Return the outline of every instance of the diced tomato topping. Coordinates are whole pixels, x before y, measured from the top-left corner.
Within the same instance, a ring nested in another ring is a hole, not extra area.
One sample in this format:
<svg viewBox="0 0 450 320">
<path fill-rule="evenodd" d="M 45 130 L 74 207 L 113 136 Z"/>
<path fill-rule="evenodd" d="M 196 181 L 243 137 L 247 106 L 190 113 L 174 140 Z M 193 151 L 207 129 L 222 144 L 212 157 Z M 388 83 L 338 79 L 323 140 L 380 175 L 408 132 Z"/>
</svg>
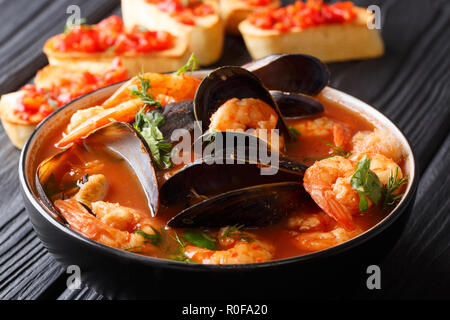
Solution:
<svg viewBox="0 0 450 320">
<path fill-rule="evenodd" d="M 53 44 L 53 49 L 62 52 L 68 52 L 72 51 L 92 53 L 97 52 L 111 52 L 119 54 L 125 53 L 129 53 L 133 54 L 164 50 L 173 46 L 173 38 L 170 33 L 163 31 L 149 31 L 140 27 L 135 27 L 130 31 L 126 31 L 120 17 L 116 16 L 112 16 L 105 19 L 96 25 L 84 25 L 72 27 L 70 31 L 65 34 L 57 35 Z"/>
<path fill-rule="evenodd" d="M 270 29 L 277 30 L 284 33 L 292 28 L 299 28 L 303 29 L 320 25 L 336 23 L 344 23 L 352 21 L 356 18 L 356 14 L 353 3 L 349 1 L 335 3 L 330 5 L 320 0 L 307 0 L 306 3 L 298 1 L 291 5 L 276 9 L 271 8 L 264 10 L 257 11 L 248 17 L 250 23 L 261 29 Z"/>
<path fill-rule="evenodd" d="M 209 15 L 214 13 L 214 9 L 208 4 L 203 3 L 201 0 L 147 0 L 147 2 L 153 4 L 157 6 L 159 10 L 170 13 L 172 17 L 176 18 L 178 22 L 188 25 L 195 25 L 195 17 L 201 17 Z"/>
<path fill-rule="evenodd" d="M 89 72 L 72 73 L 68 73 L 66 77 L 61 77 L 53 85 L 51 89 L 46 89 L 40 88 L 34 85 L 28 84 L 21 89 L 24 93 L 20 104 L 16 106 L 14 113 L 21 119 L 28 122 L 32 116 L 34 121 L 43 119 L 56 109 L 68 103 L 78 97 L 98 89 L 127 79 L 127 71 L 123 66 L 120 58 L 115 58 L 110 69 L 103 74 L 93 74 Z"/>
<path fill-rule="evenodd" d="M 240 0 L 247 3 L 252 6 L 265 6 L 271 3 L 274 0 Z"/>
</svg>

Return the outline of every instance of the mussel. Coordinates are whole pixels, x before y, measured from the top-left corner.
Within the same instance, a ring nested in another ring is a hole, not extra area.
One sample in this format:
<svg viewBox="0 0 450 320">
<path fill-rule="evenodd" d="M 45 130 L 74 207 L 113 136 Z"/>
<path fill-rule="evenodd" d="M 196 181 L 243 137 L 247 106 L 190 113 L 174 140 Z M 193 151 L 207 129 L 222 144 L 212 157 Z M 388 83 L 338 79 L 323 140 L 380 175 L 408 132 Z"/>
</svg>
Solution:
<svg viewBox="0 0 450 320">
<path fill-rule="evenodd" d="M 271 55 L 244 65 L 242 67 L 252 72 L 263 82 L 265 86 L 271 90 L 277 90 L 287 92 L 298 92 L 310 95 L 317 95 L 323 88 L 329 84 L 330 77 L 330 73 L 325 65 L 318 59 L 309 55 L 297 54 L 280 54 L 278 55 Z"/>
<path fill-rule="evenodd" d="M 201 122 L 203 132 L 206 132 L 209 128 L 211 116 L 226 102 L 233 98 L 243 99 L 244 98 L 253 98 L 258 99 L 266 103 L 274 109 L 278 115 L 278 122 L 277 127 L 285 138 L 289 138 L 290 134 L 288 127 L 277 105 L 270 94 L 259 79 L 252 73 L 243 68 L 230 66 L 219 68 L 210 73 L 201 83 L 196 93 L 194 100 L 194 113 L 197 121 Z"/>
<path fill-rule="evenodd" d="M 56 192 L 60 192 L 59 188 L 54 187 L 60 185 L 60 181 L 55 181 L 55 177 L 61 176 L 65 172 L 69 172 L 74 164 L 84 165 L 85 161 L 83 156 L 85 153 L 100 154 L 110 157 L 118 161 L 124 160 L 135 174 L 141 185 L 147 199 L 149 209 L 153 217 L 157 213 L 159 206 L 159 188 L 154 165 L 147 145 L 145 141 L 140 135 L 131 125 L 121 122 L 115 122 L 98 129 L 85 138 L 81 140 L 80 144 L 74 144 L 68 148 L 41 163 L 37 170 L 36 177 L 36 187 L 40 197 L 46 206 L 50 209 L 57 215 L 59 219 L 64 220 L 57 210 L 53 207 L 51 199 L 55 194 L 50 191 L 52 185 Z M 61 191 L 66 193 L 71 190 L 66 189 Z M 76 181 L 72 188 L 77 189 Z"/>
<path fill-rule="evenodd" d="M 259 227 L 274 223 L 286 215 L 288 211 L 298 204 L 301 200 L 303 191 L 301 181 L 306 166 L 293 162 L 281 154 L 277 154 L 270 158 L 278 161 L 262 163 L 260 156 L 264 152 L 272 152 L 264 141 L 255 136 L 233 132 L 222 132 L 217 134 L 213 142 L 214 156 L 207 156 L 191 163 L 179 170 L 162 185 L 160 191 L 160 199 L 162 204 L 186 208 L 169 221 L 168 225 L 172 227 L 219 227 L 236 224 L 243 224 L 247 227 Z M 262 174 L 263 169 L 271 169 L 268 174 Z M 236 144 L 237 140 L 241 142 Z"/>
<path fill-rule="evenodd" d="M 316 99 L 300 93 L 295 93 L 276 91 L 269 91 L 278 106 L 281 113 L 285 119 L 295 119 L 312 116 L 324 112 L 324 107 L 322 103 Z M 160 129 L 164 136 L 169 138 L 174 130 L 183 128 L 189 131 L 193 129 L 195 118 L 192 99 L 183 101 L 171 103 L 165 106 L 161 112 L 165 116 L 166 122 Z"/>
</svg>

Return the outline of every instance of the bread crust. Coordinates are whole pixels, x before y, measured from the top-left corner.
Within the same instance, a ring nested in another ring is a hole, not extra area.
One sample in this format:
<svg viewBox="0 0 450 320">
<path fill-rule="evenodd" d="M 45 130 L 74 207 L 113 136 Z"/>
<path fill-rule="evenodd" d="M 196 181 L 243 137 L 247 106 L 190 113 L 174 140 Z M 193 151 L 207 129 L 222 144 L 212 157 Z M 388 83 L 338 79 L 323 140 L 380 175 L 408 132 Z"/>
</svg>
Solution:
<svg viewBox="0 0 450 320">
<path fill-rule="evenodd" d="M 175 71 L 184 65 L 189 58 L 190 54 L 187 41 L 181 37 L 175 37 L 173 47 L 169 49 L 165 50 L 142 54 L 124 54 L 106 53 L 62 52 L 57 51 L 52 48 L 52 44 L 55 40 L 54 36 L 45 43 L 43 51 L 47 56 L 50 65 L 59 66 L 70 69 L 85 70 L 94 73 L 100 73 L 109 68 L 114 58 L 118 56 L 121 58 L 123 66 L 127 69 L 129 76 L 133 76 L 139 74 L 142 70 L 160 73 Z"/>
<path fill-rule="evenodd" d="M 277 8 L 281 6 L 281 1 L 277 0 L 272 1 L 268 5 L 264 6 L 252 6 L 248 4 L 241 0 L 220 0 L 220 13 L 226 27 L 226 31 L 229 33 L 238 35 L 240 32 L 238 27 L 240 23 L 246 19 L 254 10 L 259 10 L 269 8 Z"/>
<path fill-rule="evenodd" d="M 149 3 L 144 0 L 122 0 L 122 12 L 124 24 L 126 28 L 131 28 L 136 25 L 140 25 L 150 30 L 164 30 L 176 35 L 187 40 L 189 51 L 195 55 L 201 65 L 209 65 L 215 62 L 221 57 L 224 39 L 224 26 L 218 13 L 202 17 L 196 17 L 194 26 L 183 24 L 179 22 L 168 13 L 160 10 L 154 5 Z M 204 1 L 214 8 L 215 12 L 218 12 L 218 6 L 216 1 Z"/>
<path fill-rule="evenodd" d="M 15 116 L 13 111 L 15 106 L 21 99 L 23 95 L 22 91 L 15 92 L 3 95 L 0 100 L 0 115 L 3 127 L 9 138 L 15 147 L 22 149 L 24 145 L 28 138 L 36 127 L 38 123 L 34 123 L 25 121 Z"/>
<path fill-rule="evenodd" d="M 243 21 L 239 26 L 241 32 L 247 47 L 253 59 L 258 59 L 271 54 L 288 53 L 299 53 L 308 54 L 316 57 L 325 62 L 331 62 L 378 57 L 384 55 L 384 45 L 381 37 L 377 30 L 367 28 L 367 21 L 373 20 L 373 15 L 363 8 L 355 7 L 357 13 L 357 17 L 354 21 L 347 23 L 321 25 L 304 29 L 294 29 L 287 32 L 281 32 L 274 30 L 266 30 L 260 29 L 254 26 L 247 20 Z"/>
</svg>

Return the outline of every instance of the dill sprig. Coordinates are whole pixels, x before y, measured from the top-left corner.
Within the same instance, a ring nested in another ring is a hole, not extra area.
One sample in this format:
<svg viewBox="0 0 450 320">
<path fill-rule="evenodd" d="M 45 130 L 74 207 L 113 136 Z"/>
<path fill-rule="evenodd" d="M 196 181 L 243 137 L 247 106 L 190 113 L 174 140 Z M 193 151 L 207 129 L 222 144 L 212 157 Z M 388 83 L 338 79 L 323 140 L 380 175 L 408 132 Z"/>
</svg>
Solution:
<svg viewBox="0 0 450 320">
<path fill-rule="evenodd" d="M 394 206 L 397 201 L 400 200 L 403 195 L 403 193 L 402 193 L 395 195 L 394 192 L 405 184 L 407 183 L 408 177 L 409 176 L 401 177 L 403 178 L 398 178 L 398 166 L 394 174 L 391 173 L 389 178 L 388 183 L 383 186 L 383 208 L 388 208 Z"/>
</svg>

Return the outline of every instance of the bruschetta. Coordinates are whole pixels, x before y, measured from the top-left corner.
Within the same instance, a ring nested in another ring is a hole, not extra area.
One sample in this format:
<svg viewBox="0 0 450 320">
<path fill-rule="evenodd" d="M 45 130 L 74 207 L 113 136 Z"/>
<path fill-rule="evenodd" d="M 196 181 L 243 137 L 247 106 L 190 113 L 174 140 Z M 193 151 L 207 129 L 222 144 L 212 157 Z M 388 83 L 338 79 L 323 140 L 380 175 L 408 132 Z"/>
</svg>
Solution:
<svg viewBox="0 0 450 320">
<path fill-rule="evenodd" d="M 340 2 L 330 5 L 317 0 L 304 2 L 300 1 L 288 6 L 273 10 L 271 9 L 254 13 L 239 25 L 240 30 L 250 54 L 255 60 L 271 54 L 288 53 L 300 53 L 312 55 L 326 62 L 330 62 L 380 57 L 384 52 L 384 45 L 381 37 L 377 30 L 367 28 L 367 22 L 374 19 L 373 15 L 364 8 L 356 7 L 350 2 Z"/>
<path fill-rule="evenodd" d="M 60 66 L 48 66 L 38 72 L 35 79 L 35 85 L 30 84 L 26 85 L 19 91 L 3 95 L 0 100 L 0 115 L 2 122 L 4 128 L 11 141 L 17 148 L 21 149 L 31 133 L 37 125 L 41 121 L 55 110 L 82 95 L 111 84 L 126 80 L 128 78 L 126 70 L 121 63 L 119 58 L 116 58 L 108 69 L 104 69 L 99 73 L 96 74 L 85 71 L 70 69 Z"/>
<path fill-rule="evenodd" d="M 224 27 L 219 14 L 217 1 L 211 0 L 207 0 L 203 1 L 197 0 L 122 0 L 122 12 L 125 28 L 132 28 L 137 25 L 140 25 L 151 30 L 163 30 L 188 41 L 189 51 L 195 54 L 196 57 L 201 65 L 209 65 L 217 61 L 220 57 L 222 53 L 224 38 Z"/>
<path fill-rule="evenodd" d="M 114 58 L 118 56 L 130 75 L 135 75 L 142 71 L 165 72 L 175 71 L 185 64 L 190 55 L 187 39 L 176 36 L 166 31 L 151 31 L 141 26 L 135 26 L 130 29 L 126 30 L 120 17 L 112 16 L 95 25 L 87 25 L 75 26 L 63 34 L 56 35 L 48 40 L 44 46 L 44 52 L 48 58 L 50 65 L 60 66 L 87 70 L 93 73 L 97 73 L 109 66 Z"/>
<path fill-rule="evenodd" d="M 278 8 L 281 4 L 281 0 L 220 0 L 220 13 L 226 27 L 226 32 L 233 34 L 240 34 L 238 26 L 242 21 L 246 19 L 248 15 L 252 14 L 256 10 L 260 10 L 270 8 Z"/>
</svg>

